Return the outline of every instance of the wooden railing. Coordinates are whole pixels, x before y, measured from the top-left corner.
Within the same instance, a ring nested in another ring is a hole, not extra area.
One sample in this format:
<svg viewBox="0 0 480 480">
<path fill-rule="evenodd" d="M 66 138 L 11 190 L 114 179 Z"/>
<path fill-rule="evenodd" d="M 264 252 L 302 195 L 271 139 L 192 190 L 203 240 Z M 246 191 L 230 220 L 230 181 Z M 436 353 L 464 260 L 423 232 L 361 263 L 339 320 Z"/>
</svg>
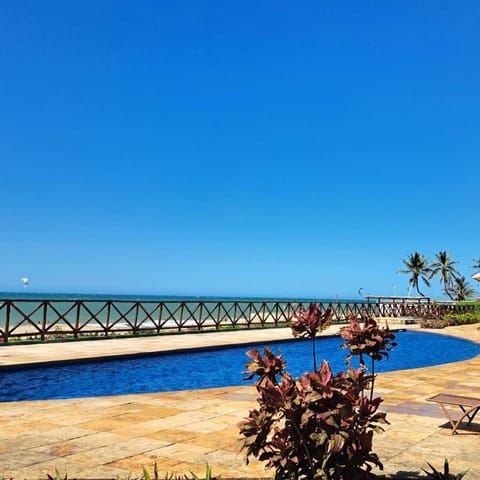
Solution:
<svg viewBox="0 0 480 480">
<path fill-rule="evenodd" d="M 253 301 L 175 300 L 153 301 L 70 299 L 0 299 L 0 342 L 8 342 L 12 340 L 49 340 L 57 338 L 77 338 L 87 336 L 132 335 L 217 330 L 231 328 L 260 328 L 285 326 L 295 312 L 309 304 L 298 301 Z M 318 302 L 322 310 L 331 309 L 334 323 L 345 322 L 350 312 L 359 317 L 366 315 L 386 316 L 423 315 L 434 308 L 443 308 L 447 311 L 461 312 L 470 310 L 457 305 L 423 304 L 415 306 L 396 305 L 359 302 Z"/>
<path fill-rule="evenodd" d="M 425 317 L 427 318 L 432 317 L 436 318 L 451 313 L 468 313 L 474 311 L 474 306 L 470 305 L 450 303 L 428 303 L 420 302 L 416 303 L 400 302 L 380 302 L 374 304 L 373 315 L 380 317 L 407 317 L 420 318 Z"/>
</svg>

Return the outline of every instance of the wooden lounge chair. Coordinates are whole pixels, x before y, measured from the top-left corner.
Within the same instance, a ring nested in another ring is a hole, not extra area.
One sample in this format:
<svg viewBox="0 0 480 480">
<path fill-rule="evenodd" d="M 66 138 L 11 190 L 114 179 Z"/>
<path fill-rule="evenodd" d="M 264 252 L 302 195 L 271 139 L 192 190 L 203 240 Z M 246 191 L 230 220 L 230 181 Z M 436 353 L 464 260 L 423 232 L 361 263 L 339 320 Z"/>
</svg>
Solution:
<svg viewBox="0 0 480 480">
<path fill-rule="evenodd" d="M 438 403 L 447 417 L 452 428 L 452 434 L 456 434 L 458 428 L 464 420 L 467 420 L 467 425 L 470 425 L 476 415 L 480 410 L 480 398 L 475 398 L 457 395 L 441 393 L 427 399 L 429 401 Z M 446 407 L 446 405 L 450 405 L 459 407 L 463 413 L 458 420 L 454 420 L 451 415 L 451 413 Z"/>
</svg>

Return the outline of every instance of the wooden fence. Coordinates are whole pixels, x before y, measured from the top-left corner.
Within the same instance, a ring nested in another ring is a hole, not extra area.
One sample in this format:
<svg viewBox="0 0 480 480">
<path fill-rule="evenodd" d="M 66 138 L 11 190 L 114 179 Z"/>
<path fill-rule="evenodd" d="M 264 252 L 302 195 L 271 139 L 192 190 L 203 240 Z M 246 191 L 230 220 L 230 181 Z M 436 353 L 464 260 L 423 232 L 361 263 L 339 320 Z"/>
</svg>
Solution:
<svg viewBox="0 0 480 480">
<path fill-rule="evenodd" d="M 300 308 L 309 306 L 299 301 L 253 301 L 175 300 L 151 301 L 71 299 L 0 299 L 0 342 L 8 342 L 14 340 L 48 340 L 58 338 L 77 338 L 87 336 L 137 335 L 216 330 L 232 328 L 260 328 L 284 326 Z M 386 303 L 340 302 L 318 302 L 321 310 L 332 309 L 334 323 L 345 322 L 350 312 L 359 317 L 366 315 L 397 317 L 406 315 L 419 316 L 431 313 L 452 312 L 459 313 L 473 310 L 471 306 L 433 304 L 429 303 L 403 305 Z"/>
</svg>

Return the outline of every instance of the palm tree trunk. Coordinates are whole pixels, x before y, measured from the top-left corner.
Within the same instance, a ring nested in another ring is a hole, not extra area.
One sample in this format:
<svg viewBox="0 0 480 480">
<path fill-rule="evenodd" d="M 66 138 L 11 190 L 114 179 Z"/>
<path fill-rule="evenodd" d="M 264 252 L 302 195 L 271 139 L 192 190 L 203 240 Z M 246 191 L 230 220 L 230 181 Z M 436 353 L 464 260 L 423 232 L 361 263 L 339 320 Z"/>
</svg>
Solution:
<svg viewBox="0 0 480 480">
<path fill-rule="evenodd" d="M 417 291 L 420 296 L 425 297 L 425 295 L 421 292 L 419 288 L 419 283 L 417 278 L 415 281 L 415 287 Z"/>
</svg>

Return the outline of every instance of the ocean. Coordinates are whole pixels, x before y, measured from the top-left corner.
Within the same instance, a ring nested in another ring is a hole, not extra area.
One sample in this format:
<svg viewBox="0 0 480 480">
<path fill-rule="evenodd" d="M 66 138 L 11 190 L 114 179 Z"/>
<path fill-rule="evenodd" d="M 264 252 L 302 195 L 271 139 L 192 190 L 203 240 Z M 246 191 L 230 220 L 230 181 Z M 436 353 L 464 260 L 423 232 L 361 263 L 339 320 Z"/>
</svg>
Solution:
<svg viewBox="0 0 480 480">
<path fill-rule="evenodd" d="M 17 292 L 0 292 L 0 300 L 13 299 L 22 299 L 29 300 L 33 299 L 52 300 L 90 300 L 94 301 L 103 300 L 152 301 L 226 301 L 249 302 L 301 302 L 307 304 L 311 302 L 324 303 L 332 303 L 336 302 L 345 303 L 366 303 L 365 299 L 356 299 L 312 298 L 304 297 L 300 298 L 294 297 L 243 297 L 221 296 L 186 296 L 164 295 L 121 294 L 97 294 L 75 293 L 47 293 L 33 292 L 24 290 Z"/>
</svg>

